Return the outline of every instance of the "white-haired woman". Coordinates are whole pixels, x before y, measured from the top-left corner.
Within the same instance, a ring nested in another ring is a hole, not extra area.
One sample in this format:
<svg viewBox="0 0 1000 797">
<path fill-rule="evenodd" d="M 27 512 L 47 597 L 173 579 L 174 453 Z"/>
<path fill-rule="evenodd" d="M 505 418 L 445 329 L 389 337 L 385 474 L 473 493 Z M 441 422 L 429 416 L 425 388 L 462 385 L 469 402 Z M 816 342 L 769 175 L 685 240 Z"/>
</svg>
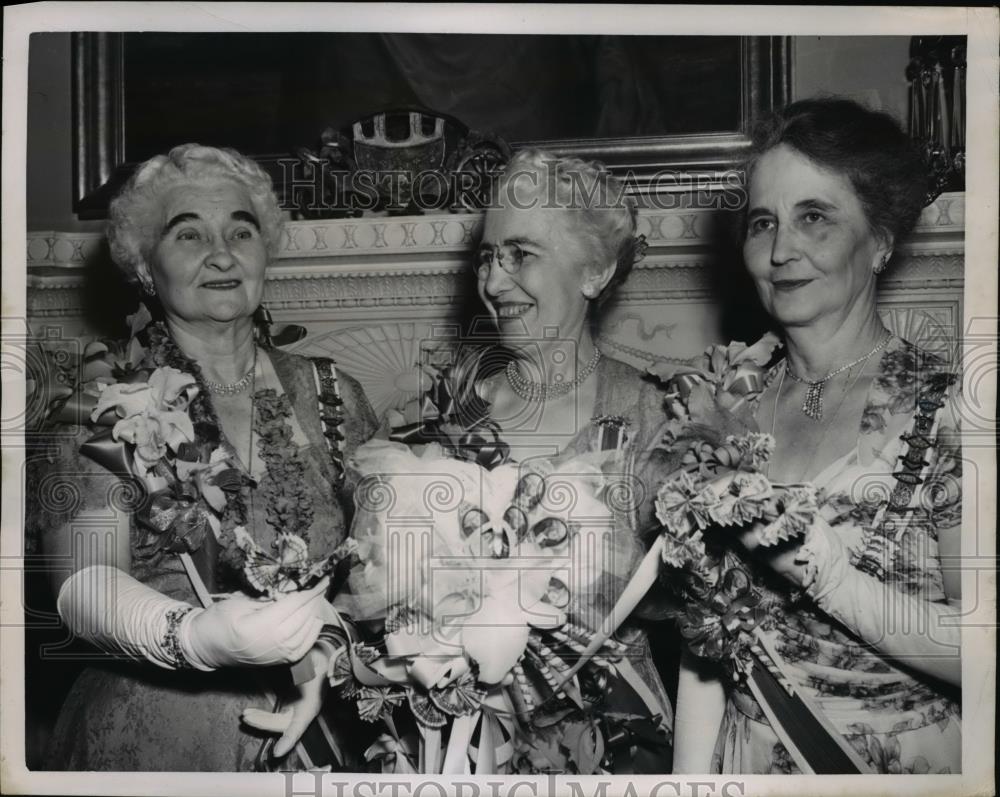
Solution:
<svg viewBox="0 0 1000 797">
<path fill-rule="evenodd" d="M 148 423 L 133 430 L 136 458 L 168 456 L 188 463 L 182 493 L 154 499 L 156 491 L 135 501 L 124 522 L 114 521 L 118 474 L 80 455 L 80 437 L 69 438 L 56 467 L 55 480 L 64 479 L 78 498 L 71 506 L 43 506 L 46 551 L 69 565 L 53 575 L 60 616 L 73 632 L 111 654 L 84 670 L 69 693 L 54 732 L 48 768 L 79 770 L 242 771 L 258 766 L 263 737 L 239 723 L 246 708 L 272 709 L 272 696 L 292 686 L 286 665 L 302 659 L 313 649 L 323 624 L 326 580 L 273 600 L 256 600 L 251 584 L 267 573 L 247 574 L 247 534 L 266 555 L 323 559 L 346 537 L 344 458 L 377 428 L 372 411 L 359 385 L 331 365 L 276 351 L 256 336 L 253 317 L 261 302 L 267 265 L 279 245 L 282 217 L 269 177 L 254 162 L 236 152 L 189 144 L 143 163 L 110 207 L 109 237 L 113 259 L 158 304 L 163 316 L 137 335 L 149 367 L 189 376 L 189 438 L 149 454 Z M 175 516 L 192 509 L 194 484 L 214 509 L 214 523 L 202 523 L 211 513 L 204 504 L 185 527 Z M 279 759 L 291 749 L 312 713 L 308 712 L 270 751 Z M 300 704 L 321 679 L 313 679 L 288 698 Z M 307 552 L 290 550 L 292 535 L 305 542 Z M 206 593 L 227 596 L 201 608 Z M 195 577 L 176 552 L 190 554 Z M 134 381 L 135 373 L 119 374 L 119 382 Z M 218 479 L 218 462 L 225 462 L 225 478 Z"/>
<path fill-rule="evenodd" d="M 498 327 L 500 342 L 514 355 L 505 367 L 477 381 L 477 392 L 490 406 L 490 413 L 512 460 L 522 464 L 615 449 L 607 476 L 625 486 L 614 501 L 620 522 L 608 549 L 619 582 L 609 583 L 593 608 L 609 612 L 643 551 L 639 533 L 650 517 L 655 485 L 645 483 L 643 466 L 662 416 L 662 394 L 632 366 L 602 354 L 595 344 L 592 330 L 596 308 L 626 279 L 645 242 L 636 235 L 637 213 L 634 201 L 625 195 L 623 184 L 599 164 L 555 156 L 540 150 L 523 150 L 506 166 L 485 216 L 481 242 L 474 264 L 479 296 Z M 669 733 L 672 723 L 671 707 L 642 631 L 626 623 L 618 637 L 631 645 L 627 659 L 641 680 L 648 711 L 659 716 L 660 727 Z M 634 771 L 669 772 L 668 754 L 639 747 Z M 609 689 L 601 712 L 634 711 L 614 702 L 629 691 Z"/>
</svg>

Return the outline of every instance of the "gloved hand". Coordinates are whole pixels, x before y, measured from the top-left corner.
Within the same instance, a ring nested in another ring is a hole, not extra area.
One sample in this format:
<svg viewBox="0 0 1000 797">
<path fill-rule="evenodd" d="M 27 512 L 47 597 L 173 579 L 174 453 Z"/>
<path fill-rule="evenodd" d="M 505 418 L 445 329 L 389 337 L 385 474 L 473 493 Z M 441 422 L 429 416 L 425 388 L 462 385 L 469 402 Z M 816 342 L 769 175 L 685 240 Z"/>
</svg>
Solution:
<svg viewBox="0 0 1000 797">
<path fill-rule="evenodd" d="M 106 565 L 91 565 L 72 574 L 62 585 L 57 600 L 59 616 L 76 635 L 96 645 L 106 652 L 136 661 L 146 660 L 160 667 L 174 669 L 188 664 L 169 641 L 200 610 L 162 594 L 140 582 L 117 568 Z"/>
<path fill-rule="evenodd" d="M 324 594 L 330 579 L 325 578 L 309 591 L 296 592 L 273 601 L 260 601 L 239 594 L 217 602 L 199 612 L 192 612 L 181 624 L 177 638 L 185 658 L 195 667 L 202 670 L 210 670 L 226 666 L 266 666 L 291 663 L 303 658 L 315 642 L 323 625 Z"/>
<path fill-rule="evenodd" d="M 282 734 L 271 752 L 277 759 L 287 754 L 299 740 L 310 724 L 319 715 L 325 696 L 329 689 L 329 668 L 334 657 L 343 647 L 343 642 L 331 641 L 330 637 L 320 637 L 296 670 L 310 670 L 314 675 L 306 681 L 297 684 L 298 696 L 280 712 L 269 712 L 261 709 L 247 708 L 242 714 L 243 721 L 252 727 L 272 734 Z M 326 625 L 347 625 L 353 637 L 354 631 L 350 621 L 343 617 L 328 603 L 324 601 L 318 608 L 318 614 Z"/>
<path fill-rule="evenodd" d="M 299 740 L 310 724 L 319 715 L 325 695 L 329 688 L 327 673 L 329 654 L 326 648 L 316 645 L 308 653 L 313 669 L 317 674 L 310 680 L 297 686 L 298 695 L 280 712 L 276 713 L 250 708 L 243 710 L 242 719 L 248 726 L 271 733 L 282 735 L 271 750 L 274 757 L 279 758 L 287 754 Z"/>
<path fill-rule="evenodd" d="M 839 621 L 865 642 L 907 666 L 961 687 L 961 625 L 958 621 L 962 611 L 944 602 L 930 600 L 918 593 L 912 593 L 859 570 L 850 564 L 850 554 L 841 536 L 825 520 L 812 525 L 796 555 L 805 573 L 803 582 L 806 592 L 824 612 Z"/>
</svg>

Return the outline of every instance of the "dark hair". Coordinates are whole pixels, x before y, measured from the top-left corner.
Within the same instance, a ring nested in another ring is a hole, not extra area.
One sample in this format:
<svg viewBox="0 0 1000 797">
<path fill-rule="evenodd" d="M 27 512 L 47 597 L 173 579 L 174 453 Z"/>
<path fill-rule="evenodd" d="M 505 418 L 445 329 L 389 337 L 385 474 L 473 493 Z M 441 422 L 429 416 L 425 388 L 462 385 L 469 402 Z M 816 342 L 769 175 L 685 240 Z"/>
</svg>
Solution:
<svg viewBox="0 0 1000 797">
<path fill-rule="evenodd" d="M 752 154 L 746 165 L 748 184 L 757 160 L 766 152 L 781 144 L 789 146 L 821 166 L 846 175 L 859 198 L 867 220 L 873 232 L 898 242 L 912 231 L 927 200 L 929 182 L 927 169 L 917 147 L 891 115 L 870 110 L 851 100 L 832 97 L 804 99 L 790 104 L 756 127 L 753 136 Z"/>
</svg>

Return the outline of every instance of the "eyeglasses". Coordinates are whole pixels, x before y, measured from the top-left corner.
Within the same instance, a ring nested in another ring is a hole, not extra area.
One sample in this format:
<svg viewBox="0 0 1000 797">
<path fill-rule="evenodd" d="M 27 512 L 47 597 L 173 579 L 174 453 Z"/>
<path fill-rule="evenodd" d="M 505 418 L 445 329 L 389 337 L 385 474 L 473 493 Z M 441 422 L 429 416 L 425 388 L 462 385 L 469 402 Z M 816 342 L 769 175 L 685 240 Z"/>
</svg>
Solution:
<svg viewBox="0 0 1000 797">
<path fill-rule="evenodd" d="M 515 275 L 520 271 L 523 264 L 524 256 L 523 250 L 515 244 L 503 244 L 499 246 L 485 245 L 478 250 L 473 263 L 473 270 L 479 279 L 488 279 L 493 263 L 496 262 L 507 274 Z"/>
</svg>

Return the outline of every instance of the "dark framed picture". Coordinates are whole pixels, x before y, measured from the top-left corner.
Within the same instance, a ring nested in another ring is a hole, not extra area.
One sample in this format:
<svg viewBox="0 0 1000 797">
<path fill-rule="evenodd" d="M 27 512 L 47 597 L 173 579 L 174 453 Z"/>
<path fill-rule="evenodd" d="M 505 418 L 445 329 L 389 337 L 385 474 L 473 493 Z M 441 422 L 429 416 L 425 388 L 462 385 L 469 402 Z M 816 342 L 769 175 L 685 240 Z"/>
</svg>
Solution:
<svg viewBox="0 0 1000 797">
<path fill-rule="evenodd" d="M 80 218 L 101 218 L 110 195 L 138 162 L 186 141 L 235 147 L 265 164 L 281 191 L 287 178 L 278 163 L 303 147 L 316 147 L 325 128 L 347 129 L 359 119 L 394 108 L 419 108 L 454 118 L 470 129 L 497 136 L 513 148 L 542 144 L 557 154 L 600 159 L 616 170 L 631 172 L 633 190 L 641 192 L 653 176 L 670 168 L 687 184 L 694 180 L 709 188 L 745 154 L 752 120 L 789 99 L 789 39 L 775 36 L 532 36 L 463 34 L 307 33 L 76 33 L 73 40 L 75 157 L 76 163 L 74 207 Z"/>
</svg>

